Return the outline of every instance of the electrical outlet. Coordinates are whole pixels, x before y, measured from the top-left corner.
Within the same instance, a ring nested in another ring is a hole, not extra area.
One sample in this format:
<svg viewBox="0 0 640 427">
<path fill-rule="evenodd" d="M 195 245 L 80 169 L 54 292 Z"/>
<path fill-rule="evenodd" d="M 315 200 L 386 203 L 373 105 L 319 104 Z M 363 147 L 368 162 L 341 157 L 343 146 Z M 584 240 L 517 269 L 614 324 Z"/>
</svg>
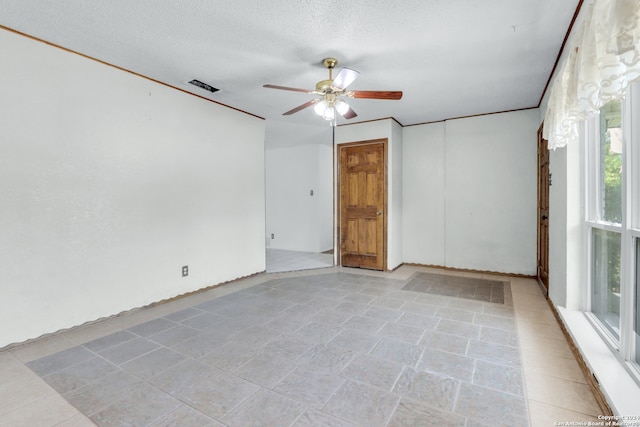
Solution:
<svg viewBox="0 0 640 427">
<path fill-rule="evenodd" d="M 188 276 L 189 272 L 189 267 L 187 266 L 183 266 L 182 269 L 182 277 L 184 277 Z"/>
<path fill-rule="evenodd" d="M 274 237 L 274 233 L 271 233 L 271 239 L 272 239 L 276 238 Z"/>
</svg>

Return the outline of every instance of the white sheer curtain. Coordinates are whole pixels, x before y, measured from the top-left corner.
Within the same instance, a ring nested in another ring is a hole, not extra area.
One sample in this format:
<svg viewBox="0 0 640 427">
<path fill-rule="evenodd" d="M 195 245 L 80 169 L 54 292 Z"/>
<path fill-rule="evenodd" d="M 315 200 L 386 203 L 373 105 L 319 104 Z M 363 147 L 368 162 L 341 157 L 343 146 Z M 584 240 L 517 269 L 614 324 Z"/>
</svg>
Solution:
<svg viewBox="0 0 640 427">
<path fill-rule="evenodd" d="M 552 85 L 545 117 L 543 138 L 547 139 L 550 150 L 564 146 L 570 141 L 577 139 L 577 124 L 599 110 L 602 105 L 614 99 L 622 98 L 629 83 L 640 78 L 640 0 L 594 0 L 587 8 L 582 24 L 575 32 L 571 39 L 570 53 L 558 73 Z"/>
</svg>

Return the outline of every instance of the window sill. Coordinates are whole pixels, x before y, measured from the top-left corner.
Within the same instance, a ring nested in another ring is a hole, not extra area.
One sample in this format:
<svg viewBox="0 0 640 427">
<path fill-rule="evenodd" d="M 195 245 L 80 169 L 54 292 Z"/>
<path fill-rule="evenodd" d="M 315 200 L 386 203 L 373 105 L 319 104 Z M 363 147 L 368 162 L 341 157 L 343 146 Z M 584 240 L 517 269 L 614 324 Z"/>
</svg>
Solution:
<svg viewBox="0 0 640 427">
<path fill-rule="evenodd" d="M 640 415 L 638 405 L 640 401 L 640 387 L 631 375 L 620 362 L 593 327 L 582 312 L 570 310 L 562 307 L 555 306 L 575 344 L 581 353 L 585 362 L 595 376 L 606 399 L 616 415 Z"/>
</svg>

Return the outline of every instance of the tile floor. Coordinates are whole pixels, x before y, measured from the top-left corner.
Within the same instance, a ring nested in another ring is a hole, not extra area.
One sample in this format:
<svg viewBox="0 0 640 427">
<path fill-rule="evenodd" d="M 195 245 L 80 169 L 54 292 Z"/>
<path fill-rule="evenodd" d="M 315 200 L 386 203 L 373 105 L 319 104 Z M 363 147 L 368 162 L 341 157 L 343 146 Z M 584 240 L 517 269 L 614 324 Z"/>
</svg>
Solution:
<svg viewBox="0 0 640 427">
<path fill-rule="evenodd" d="M 353 426 L 553 426 L 556 421 L 595 421 L 600 411 L 546 301 L 534 280 L 467 273 L 463 274 L 406 266 L 391 273 L 335 268 L 292 273 L 263 274 L 166 303 L 74 329 L 0 353 L 0 426 L 102 426 L 121 425 L 150 426 Z M 472 278 L 504 283 L 504 303 L 485 302 L 476 285 L 475 298 L 401 290 L 423 273 L 463 276 L 461 284 Z"/>
</svg>

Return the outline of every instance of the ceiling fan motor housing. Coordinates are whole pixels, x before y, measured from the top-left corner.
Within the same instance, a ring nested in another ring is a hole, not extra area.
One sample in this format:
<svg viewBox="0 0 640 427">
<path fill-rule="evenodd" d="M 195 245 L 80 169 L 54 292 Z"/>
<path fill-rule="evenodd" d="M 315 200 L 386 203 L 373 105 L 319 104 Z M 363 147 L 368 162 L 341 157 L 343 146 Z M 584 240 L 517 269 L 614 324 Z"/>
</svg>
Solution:
<svg viewBox="0 0 640 427">
<path fill-rule="evenodd" d="M 325 80 L 319 81 L 316 85 L 316 91 L 323 93 L 327 93 L 331 91 L 331 87 L 333 82 L 332 78 L 327 80 Z"/>
</svg>

